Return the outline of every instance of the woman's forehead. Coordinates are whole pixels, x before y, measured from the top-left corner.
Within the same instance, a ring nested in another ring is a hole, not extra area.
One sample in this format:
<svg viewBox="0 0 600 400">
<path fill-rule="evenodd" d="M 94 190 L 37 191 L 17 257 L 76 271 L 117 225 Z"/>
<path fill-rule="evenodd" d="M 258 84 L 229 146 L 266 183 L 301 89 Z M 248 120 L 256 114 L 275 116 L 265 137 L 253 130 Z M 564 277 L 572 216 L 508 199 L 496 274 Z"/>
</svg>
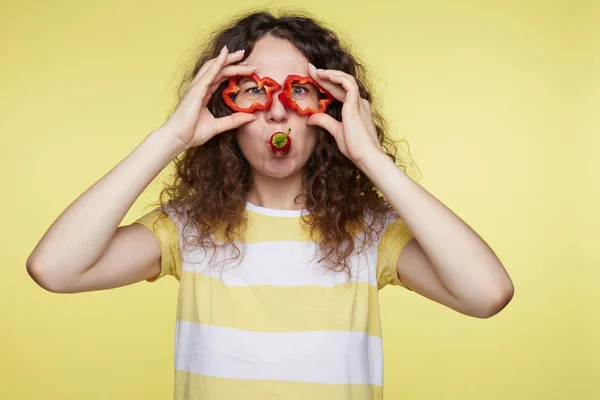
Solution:
<svg viewBox="0 0 600 400">
<path fill-rule="evenodd" d="M 308 76 L 308 60 L 287 40 L 266 36 L 257 41 L 252 51 L 246 60 L 248 64 L 257 67 L 256 74 L 260 77 L 269 77 L 282 84 L 287 76 L 293 74 L 303 76 Z"/>
</svg>

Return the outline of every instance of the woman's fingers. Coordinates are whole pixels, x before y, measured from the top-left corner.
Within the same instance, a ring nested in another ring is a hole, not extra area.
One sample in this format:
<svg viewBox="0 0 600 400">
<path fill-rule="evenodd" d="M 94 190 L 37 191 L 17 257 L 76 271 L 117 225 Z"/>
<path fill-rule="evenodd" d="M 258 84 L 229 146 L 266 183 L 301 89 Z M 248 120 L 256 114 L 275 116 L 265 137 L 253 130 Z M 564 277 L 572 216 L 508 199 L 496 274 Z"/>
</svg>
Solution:
<svg viewBox="0 0 600 400">
<path fill-rule="evenodd" d="M 356 80 L 352 75 L 336 70 L 316 70 L 310 66 L 309 70 L 314 79 L 326 89 L 337 99 L 343 102 L 345 106 L 351 106 L 347 110 L 356 115 L 363 123 L 369 135 L 377 147 L 381 148 L 374 123 L 370 102 L 360 97 L 360 92 Z M 342 124 L 330 117 L 323 114 L 315 114 L 308 119 L 307 124 L 319 126 L 329 131 L 336 139 L 338 145 L 342 142 L 340 133 L 343 128 Z"/>
<path fill-rule="evenodd" d="M 329 91 L 332 96 L 338 100 L 346 104 L 350 104 L 355 106 L 360 107 L 359 101 L 360 95 L 357 83 L 353 76 L 337 70 L 316 70 L 312 65 L 309 69 L 311 76 L 316 77 L 317 82 L 322 85 L 325 89 Z"/>
<path fill-rule="evenodd" d="M 228 52 L 228 48 L 224 47 L 219 55 L 212 64 L 198 81 L 199 86 L 206 88 L 212 83 L 219 72 L 225 66 L 225 62 L 227 58 Z"/>
<path fill-rule="evenodd" d="M 341 134 L 343 128 L 341 123 L 329 115 L 324 113 L 317 113 L 312 115 L 307 119 L 306 123 L 310 126 L 318 126 L 324 129 L 330 133 L 337 141 Z"/>
<path fill-rule="evenodd" d="M 359 94 L 358 87 L 354 77 L 347 74 L 342 73 L 338 73 L 334 71 L 324 70 L 318 70 L 317 72 L 318 76 L 327 79 L 332 82 L 342 86 L 346 93 L 344 103 L 349 105 L 358 106 Z"/>
<path fill-rule="evenodd" d="M 360 113 L 363 119 L 363 120 L 367 121 L 366 125 L 368 130 L 368 132 L 377 147 L 381 149 L 381 145 L 378 138 L 377 131 L 373 119 L 370 103 L 365 99 L 361 99 L 362 107 L 360 107 Z"/>
<path fill-rule="evenodd" d="M 215 118 L 215 135 L 229 130 L 234 129 L 246 123 L 256 120 L 256 115 L 248 113 L 238 112 L 225 117 L 219 118 Z"/>
<path fill-rule="evenodd" d="M 197 80 L 190 87 L 189 91 L 196 91 L 200 98 L 203 98 L 207 88 L 210 83 L 214 78 L 214 77 L 222 67 L 228 55 L 226 46 L 225 48 L 224 46 L 219 55 L 206 69 L 202 75 L 199 75 Z"/>
<path fill-rule="evenodd" d="M 256 67 L 253 67 L 245 65 L 238 65 L 240 64 L 225 67 L 221 70 L 213 82 L 209 87 L 206 92 L 203 99 L 202 106 L 206 106 L 215 92 L 216 92 L 222 83 L 224 81 L 230 77 L 234 76 L 245 75 L 250 75 L 255 72 Z"/>
<path fill-rule="evenodd" d="M 361 99 L 360 115 L 369 123 L 367 125 L 374 128 L 374 122 L 373 120 L 371 107 L 369 102 L 365 99 Z"/>
<path fill-rule="evenodd" d="M 336 84 L 318 75 L 316 67 L 309 63 L 309 75 L 320 85 L 326 90 L 336 99 L 341 102 L 344 102 L 346 97 L 346 92 L 343 88 Z"/>
<path fill-rule="evenodd" d="M 255 72 L 256 68 L 257 67 L 245 65 L 230 65 L 221 69 L 213 81 L 209 89 L 208 94 L 211 96 L 225 80 L 231 77 L 241 75 L 250 75 Z"/>
<path fill-rule="evenodd" d="M 200 80 L 218 59 L 223 56 L 223 51 L 227 49 L 225 47 L 218 56 L 204 63 L 198 72 L 193 79 L 187 86 L 186 93 Z M 233 53 L 229 53 L 225 51 L 226 55 L 224 65 L 228 65 L 232 63 L 236 62 L 243 58 L 244 54 L 244 51 L 238 51 Z"/>
</svg>

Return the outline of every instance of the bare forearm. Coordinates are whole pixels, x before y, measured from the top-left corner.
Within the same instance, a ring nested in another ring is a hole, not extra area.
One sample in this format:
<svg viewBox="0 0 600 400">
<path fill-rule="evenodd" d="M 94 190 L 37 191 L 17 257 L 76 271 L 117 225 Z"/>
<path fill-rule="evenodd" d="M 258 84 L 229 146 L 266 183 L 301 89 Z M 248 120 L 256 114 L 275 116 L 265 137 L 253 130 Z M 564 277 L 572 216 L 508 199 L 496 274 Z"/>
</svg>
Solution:
<svg viewBox="0 0 600 400">
<path fill-rule="evenodd" d="M 61 214 L 44 235 L 31 254 L 27 262 L 28 267 L 33 269 L 52 270 L 53 275 L 58 274 L 68 276 L 73 276 L 83 272 L 95 263 L 105 250 L 122 220 L 134 202 L 148 185 L 173 158 L 183 150 L 182 145 L 167 132 L 156 130 L 148 135 L 129 155 L 80 196 Z"/>
<path fill-rule="evenodd" d="M 501 293 L 511 285 L 511 281 L 501 263 L 492 250 L 479 235 L 448 208 L 427 191 L 411 179 L 382 153 L 369 158 L 361 168 L 379 189 L 397 212 L 420 244 L 447 290 L 458 300 L 468 302 L 489 298 L 490 294 Z"/>
</svg>

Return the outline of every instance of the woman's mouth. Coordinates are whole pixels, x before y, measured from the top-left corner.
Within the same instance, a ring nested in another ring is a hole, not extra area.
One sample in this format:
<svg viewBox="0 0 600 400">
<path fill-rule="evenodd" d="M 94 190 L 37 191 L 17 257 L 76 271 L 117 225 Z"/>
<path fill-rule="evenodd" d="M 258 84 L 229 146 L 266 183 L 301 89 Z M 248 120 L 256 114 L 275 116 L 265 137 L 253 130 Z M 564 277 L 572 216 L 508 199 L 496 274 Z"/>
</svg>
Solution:
<svg viewBox="0 0 600 400">
<path fill-rule="evenodd" d="M 283 158 L 288 157 L 292 150 L 291 147 L 284 151 L 274 151 L 271 147 L 271 145 L 269 141 L 266 145 L 267 147 L 267 151 L 275 158 Z"/>
<path fill-rule="evenodd" d="M 269 140 L 269 146 L 274 156 L 279 157 L 283 157 L 289 153 L 292 146 L 291 129 L 288 129 L 287 132 L 283 132 L 279 131 L 272 134 Z"/>
</svg>

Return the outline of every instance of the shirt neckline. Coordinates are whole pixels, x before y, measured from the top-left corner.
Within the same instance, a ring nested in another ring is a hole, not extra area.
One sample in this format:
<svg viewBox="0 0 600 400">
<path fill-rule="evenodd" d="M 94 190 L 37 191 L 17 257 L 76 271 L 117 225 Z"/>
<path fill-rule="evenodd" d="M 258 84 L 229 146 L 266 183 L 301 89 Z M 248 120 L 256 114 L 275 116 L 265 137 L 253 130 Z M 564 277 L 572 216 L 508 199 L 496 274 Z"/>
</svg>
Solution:
<svg viewBox="0 0 600 400">
<path fill-rule="evenodd" d="M 246 204 L 246 209 L 247 209 L 256 213 L 268 216 L 279 217 L 299 217 L 310 214 L 307 209 L 293 210 L 283 210 L 263 207 L 255 205 L 247 201 Z"/>
</svg>

